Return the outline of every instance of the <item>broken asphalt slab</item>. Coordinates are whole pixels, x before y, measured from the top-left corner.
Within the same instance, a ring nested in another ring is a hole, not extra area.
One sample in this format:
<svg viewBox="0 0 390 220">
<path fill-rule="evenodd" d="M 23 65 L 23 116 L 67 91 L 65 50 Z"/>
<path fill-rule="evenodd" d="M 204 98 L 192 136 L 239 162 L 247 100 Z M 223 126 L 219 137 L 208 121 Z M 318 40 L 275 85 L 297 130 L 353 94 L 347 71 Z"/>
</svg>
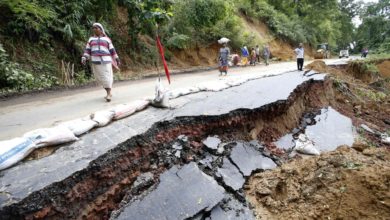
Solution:
<svg viewBox="0 0 390 220">
<path fill-rule="evenodd" d="M 316 124 L 308 126 L 307 127 L 305 132 L 308 138 L 314 142 L 314 146 L 321 152 L 325 152 L 335 150 L 338 146 L 345 145 L 352 146 L 354 142 L 355 136 L 355 129 L 352 123 L 351 119 L 341 114 L 331 107 L 328 107 L 321 110 L 321 114 L 315 117 Z"/>
<path fill-rule="evenodd" d="M 245 180 L 243 176 L 238 169 L 238 168 L 233 165 L 228 158 L 224 158 L 223 161 L 223 166 L 217 170 L 217 175 L 221 176 L 223 180 L 224 183 L 235 191 L 240 190 L 245 182 Z"/>
<path fill-rule="evenodd" d="M 237 142 L 235 148 L 234 146 L 230 156 L 230 157 L 235 165 L 239 168 L 243 175 L 247 177 L 251 175 L 253 171 L 262 170 L 272 169 L 278 166 L 277 165 L 272 159 L 271 159 L 262 155 L 262 153 L 257 150 L 251 145 L 244 143 Z"/>
<path fill-rule="evenodd" d="M 202 211 L 209 211 L 223 199 L 225 190 L 211 177 L 205 174 L 198 168 L 196 164 L 193 162 L 180 168 L 175 166 L 160 176 L 160 182 L 156 189 L 142 199 L 134 201 L 133 203 L 129 204 L 117 218 L 119 220 L 135 219 L 140 220 L 153 220 L 168 219 L 173 220 L 186 219 L 194 216 Z"/>
<path fill-rule="evenodd" d="M 233 197 L 229 195 L 227 195 L 222 202 L 211 211 L 210 216 L 209 218 L 204 218 L 207 220 L 255 220 L 254 214 L 252 210 L 249 208 L 247 204 L 245 205 Z"/>
</svg>

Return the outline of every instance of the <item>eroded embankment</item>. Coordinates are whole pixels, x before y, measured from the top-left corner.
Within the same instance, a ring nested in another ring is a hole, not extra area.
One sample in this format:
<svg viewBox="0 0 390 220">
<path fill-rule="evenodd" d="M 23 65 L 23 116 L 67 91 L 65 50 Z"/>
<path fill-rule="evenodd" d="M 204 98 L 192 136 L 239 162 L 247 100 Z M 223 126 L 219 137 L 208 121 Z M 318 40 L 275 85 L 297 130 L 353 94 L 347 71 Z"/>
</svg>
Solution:
<svg viewBox="0 0 390 220">
<path fill-rule="evenodd" d="M 298 125 L 303 113 L 332 104 L 334 95 L 330 81 L 316 81 L 312 79 L 303 83 L 294 90 L 287 100 L 274 102 L 253 110 L 243 109 L 238 109 L 226 114 L 215 116 L 178 117 L 173 120 L 156 123 L 153 127 L 143 134 L 131 138 L 92 162 L 87 168 L 77 172 L 62 181 L 53 184 L 37 192 L 31 194 L 23 200 L 3 208 L 0 212 L 2 219 L 16 219 L 21 218 L 34 219 L 108 219 L 112 211 L 119 208 L 124 199 L 129 200 L 133 197 L 140 194 L 149 187 L 158 182 L 159 174 L 176 164 L 186 164 L 192 161 L 198 161 L 205 157 L 205 148 L 201 141 L 210 135 L 218 135 L 223 141 L 259 139 L 266 144 L 285 134 Z M 186 136 L 188 145 L 181 152 L 180 158 L 173 155 L 172 144 L 182 135 Z M 142 184 L 132 185 L 140 174 L 150 172 L 154 176 Z M 282 158 L 275 156 L 270 156 L 277 162 Z"/>
</svg>

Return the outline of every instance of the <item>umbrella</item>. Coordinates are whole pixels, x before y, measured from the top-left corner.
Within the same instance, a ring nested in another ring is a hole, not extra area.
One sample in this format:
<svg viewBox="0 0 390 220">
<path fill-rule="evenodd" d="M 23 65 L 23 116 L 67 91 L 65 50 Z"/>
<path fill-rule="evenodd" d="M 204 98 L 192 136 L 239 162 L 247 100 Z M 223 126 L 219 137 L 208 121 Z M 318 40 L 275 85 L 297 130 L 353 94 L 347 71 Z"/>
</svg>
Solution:
<svg viewBox="0 0 390 220">
<path fill-rule="evenodd" d="M 223 37 L 217 41 L 219 42 L 217 43 L 221 44 L 228 43 L 230 40 L 227 38 Z"/>
</svg>

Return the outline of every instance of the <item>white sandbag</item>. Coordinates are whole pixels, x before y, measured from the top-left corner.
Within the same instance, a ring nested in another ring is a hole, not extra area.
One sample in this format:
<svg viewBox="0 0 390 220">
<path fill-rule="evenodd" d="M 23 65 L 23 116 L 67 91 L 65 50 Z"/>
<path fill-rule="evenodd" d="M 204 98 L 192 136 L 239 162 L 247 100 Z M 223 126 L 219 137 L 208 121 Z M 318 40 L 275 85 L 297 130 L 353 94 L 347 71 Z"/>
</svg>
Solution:
<svg viewBox="0 0 390 220">
<path fill-rule="evenodd" d="M 195 93 L 200 91 L 200 89 L 199 88 L 195 86 L 190 86 L 192 87 L 188 87 L 188 89 L 191 93 Z"/>
<path fill-rule="evenodd" d="M 229 87 L 230 87 L 227 83 L 220 81 L 216 81 L 212 82 L 207 82 L 199 84 L 196 86 L 202 91 L 220 91 Z"/>
<path fill-rule="evenodd" d="M 312 141 L 309 140 L 306 135 L 302 134 L 300 134 L 298 138 L 299 139 L 295 141 L 295 150 L 300 153 L 304 154 L 313 155 L 320 155 L 320 153 L 315 147 L 312 142 Z"/>
<path fill-rule="evenodd" d="M 114 109 L 111 110 L 114 112 L 114 116 L 113 119 L 116 120 L 124 118 L 129 116 L 133 114 L 137 111 L 136 106 L 131 105 L 127 104 L 117 105 Z"/>
<path fill-rule="evenodd" d="M 66 127 L 62 126 L 55 126 L 57 127 L 49 128 L 44 128 L 35 130 L 25 133 L 23 137 L 28 138 L 34 142 L 37 148 L 41 147 L 57 145 L 60 144 L 74 141 L 78 140 L 78 139 L 71 130 Z"/>
<path fill-rule="evenodd" d="M 169 94 L 164 88 L 160 80 L 158 80 L 156 81 L 155 90 L 155 96 L 153 100 L 151 101 L 151 105 L 155 107 L 165 108 L 169 107 Z"/>
<path fill-rule="evenodd" d="M 192 93 L 191 89 L 189 88 L 178 88 L 180 89 L 176 89 L 169 92 L 169 96 L 171 99 L 179 97 L 185 95 Z"/>
<path fill-rule="evenodd" d="M 7 168 L 15 164 L 24 158 L 36 148 L 36 146 L 33 141 L 28 138 L 15 138 L 13 139 L 4 141 L 0 141 L 0 170 L 6 169 Z"/>
<path fill-rule="evenodd" d="M 89 118 L 79 118 L 81 119 L 77 119 L 61 123 L 58 125 L 66 127 L 71 130 L 74 134 L 74 135 L 79 136 L 87 132 L 98 125 L 98 123 L 97 122 L 92 120 Z"/>
<path fill-rule="evenodd" d="M 111 110 L 114 112 L 114 116 L 113 119 L 116 120 L 124 118 L 129 116 L 133 114 L 138 111 L 140 111 L 144 109 L 148 106 L 150 102 L 147 100 L 139 100 L 126 104 L 119 105 L 117 106 L 113 109 Z"/>
<path fill-rule="evenodd" d="M 145 99 L 146 100 L 137 100 L 129 104 L 132 105 L 136 106 L 136 111 L 141 111 L 145 109 L 150 103 L 150 101 Z"/>
<path fill-rule="evenodd" d="M 98 111 L 90 115 L 92 120 L 97 122 L 98 123 L 98 127 L 102 127 L 107 125 L 107 124 L 111 122 L 114 117 L 115 114 L 114 111 L 108 110 L 104 110 L 102 111 Z"/>
</svg>

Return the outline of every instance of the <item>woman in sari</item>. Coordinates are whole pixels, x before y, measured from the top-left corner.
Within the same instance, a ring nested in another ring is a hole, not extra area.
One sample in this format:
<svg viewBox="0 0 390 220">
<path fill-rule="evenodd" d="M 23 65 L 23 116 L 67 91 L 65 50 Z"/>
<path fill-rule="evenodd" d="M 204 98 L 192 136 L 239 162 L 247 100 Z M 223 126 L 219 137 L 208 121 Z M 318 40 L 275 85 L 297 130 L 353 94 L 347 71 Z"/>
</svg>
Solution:
<svg viewBox="0 0 390 220">
<path fill-rule="evenodd" d="M 103 87 L 106 91 L 106 96 L 104 97 L 108 103 L 112 98 L 112 93 L 111 93 L 113 81 L 113 72 L 112 65 L 116 68 L 120 65 L 120 61 L 115 49 L 112 43 L 110 38 L 106 36 L 103 26 L 99 23 L 94 23 L 92 28 L 93 30 L 93 36 L 89 38 L 88 42 L 85 48 L 84 53 L 81 60 L 83 65 L 85 65 L 87 60 L 90 60 L 92 64 L 92 70 L 94 75 L 97 80 Z"/>
</svg>

